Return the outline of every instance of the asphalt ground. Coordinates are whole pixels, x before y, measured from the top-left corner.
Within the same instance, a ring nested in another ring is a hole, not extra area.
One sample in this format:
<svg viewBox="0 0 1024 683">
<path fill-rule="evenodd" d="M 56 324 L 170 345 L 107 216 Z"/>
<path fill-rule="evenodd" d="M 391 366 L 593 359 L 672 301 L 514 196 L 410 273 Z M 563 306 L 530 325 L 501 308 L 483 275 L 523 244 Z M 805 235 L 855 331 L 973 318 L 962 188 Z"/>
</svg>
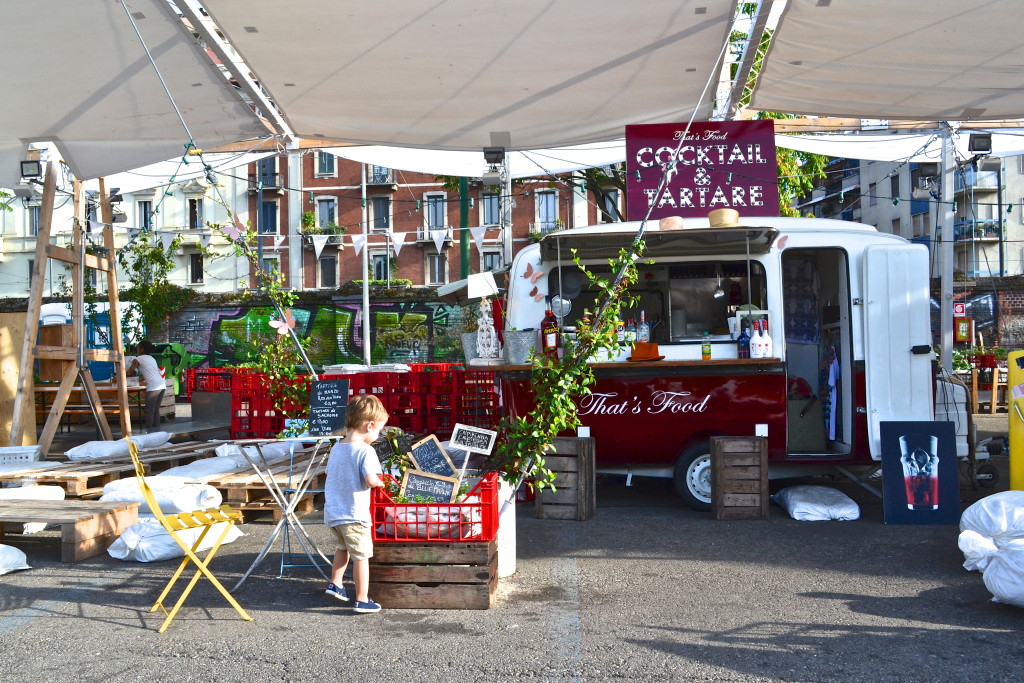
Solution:
<svg viewBox="0 0 1024 683">
<path fill-rule="evenodd" d="M 59 562 L 59 535 L 52 531 L 8 541 L 27 552 L 32 569 L 0 576 L 0 644 L 5 662 L 3 680 L 52 683 L 59 681 L 452 681 L 1024 681 L 1024 609 L 993 603 L 980 575 L 963 570 L 955 526 L 885 526 L 880 499 L 850 482 L 813 480 L 843 490 L 861 505 L 861 519 L 847 522 L 797 522 L 773 504 L 768 521 L 719 521 L 683 506 L 667 481 L 638 479 L 628 489 L 621 478 L 600 479 L 597 516 L 586 522 L 536 520 L 530 504 L 517 505 L 517 572 L 499 583 L 496 605 L 488 611 L 385 609 L 375 615 L 358 615 L 323 593 L 325 582 L 312 568 L 287 568 L 279 579 L 281 555 L 275 550 L 234 595 L 255 619 L 244 623 L 206 581 L 200 583 L 166 634 L 155 633 L 163 615 L 145 613 L 177 563 L 130 564 L 102 555 L 74 565 Z M 229 588 L 244 573 L 273 528 L 269 520 L 243 524 L 245 537 L 223 548 L 212 566 Z M 993 490 L 961 489 L 964 504 L 1007 487 L 1004 475 Z M 329 530 L 312 522 L 307 526 L 323 549 L 331 549 Z M 1007 457 L 992 459 L 1005 474 Z"/>
</svg>

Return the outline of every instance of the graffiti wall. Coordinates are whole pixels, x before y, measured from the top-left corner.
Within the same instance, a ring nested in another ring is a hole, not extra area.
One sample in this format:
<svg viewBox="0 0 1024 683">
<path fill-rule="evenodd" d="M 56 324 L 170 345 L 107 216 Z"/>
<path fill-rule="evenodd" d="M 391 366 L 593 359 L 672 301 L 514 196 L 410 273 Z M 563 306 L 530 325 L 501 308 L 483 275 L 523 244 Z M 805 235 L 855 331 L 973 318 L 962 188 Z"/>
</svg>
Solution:
<svg viewBox="0 0 1024 683">
<path fill-rule="evenodd" d="M 370 348 L 372 363 L 422 363 L 462 361 L 460 334 L 463 309 L 445 304 L 429 302 L 374 303 L 370 309 Z M 168 341 L 182 344 L 194 355 L 193 367 L 224 367 L 250 361 L 266 341 L 274 338 L 278 332 L 268 323 L 278 317 L 273 307 L 254 305 L 216 308 L 202 307 L 184 309 L 175 316 L 168 327 Z M 292 308 L 296 335 L 305 341 L 306 353 L 315 366 L 364 362 L 363 315 L 360 302 L 339 301 L 331 304 Z"/>
</svg>

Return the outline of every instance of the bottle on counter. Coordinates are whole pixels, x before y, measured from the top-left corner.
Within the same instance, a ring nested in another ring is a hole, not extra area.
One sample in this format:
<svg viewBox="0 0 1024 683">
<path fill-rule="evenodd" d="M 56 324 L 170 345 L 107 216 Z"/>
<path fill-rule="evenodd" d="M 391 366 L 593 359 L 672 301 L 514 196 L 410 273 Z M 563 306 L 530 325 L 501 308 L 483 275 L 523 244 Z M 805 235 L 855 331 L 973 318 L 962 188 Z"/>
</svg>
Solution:
<svg viewBox="0 0 1024 683">
<path fill-rule="evenodd" d="M 637 329 L 633 318 L 629 318 L 625 326 L 624 330 L 625 344 L 632 344 L 637 341 Z"/>
<path fill-rule="evenodd" d="M 582 331 L 583 330 L 589 330 L 592 325 L 591 313 L 588 309 L 584 309 L 583 315 L 578 321 L 578 329 Z"/>
<path fill-rule="evenodd" d="M 648 343 L 650 340 L 650 327 L 645 318 L 645 313 L 642 309 L 640 312 L 640 321 L 637 327 L 637 341 L 643 343 Z"/>
<path fill-rule="evenodd" d="M 749 350 L 750 350 L 749 358 L 762 358 L 762 347 L 760 337 L 760 320 L 753 320 L 753 331 L 750 338 Z"/>
<path fill-rule="evenodd" d="M 625 343 L 625 324 L 620 318 L 616 323 L 616 338 L 617 342 L 621 345 Z"/>
<path fill-rule="evenodd" d="M 557 355 L 560 344 L 560 339 L 561 333 L 558 321 L 552 310 L 547 310 L 541 324 L 542 345 L 542 349 L 544 353 L 550 356 Z"/>
<path fill-rule="evenodd" d="M 711 344 L 710 335 L 708 331 L 704 331 L 702 338 L 701 349 L 701 354 L 702 360 L 711 360 Z"/>
<path fill-rule="evenodd" d="M 766 319 L 762 321 L 762 353 L 761 357 L 765 358 L 769 358 L 773 356 L 773 342 L 768 329 L 768 320 Z"/>
<path fill-rule="evenodd" d="M 751 338 L 748 329 L 748 325 L 746 321 L 741 322 L 741 331 L 737 340 L 737 358 L 751 358 Z"/>
</svg>

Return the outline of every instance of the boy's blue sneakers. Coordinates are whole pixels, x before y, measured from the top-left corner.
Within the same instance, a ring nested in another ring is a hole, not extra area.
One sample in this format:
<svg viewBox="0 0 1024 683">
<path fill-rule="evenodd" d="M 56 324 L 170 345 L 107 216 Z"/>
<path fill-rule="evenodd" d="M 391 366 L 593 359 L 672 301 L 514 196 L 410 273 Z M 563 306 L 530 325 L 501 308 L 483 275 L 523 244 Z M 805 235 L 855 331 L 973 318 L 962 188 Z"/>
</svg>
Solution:
<svg viewBox="0 0 1024 683">
<path fill-rule="evenodd" d="M 366 602 L 358 601 L 354 602 L 353 611 L 357 613 L 373 613 L 381 611 L 381 606 L 370 598 L 368 598 Z"/>
<path fill-rule="evenodd" d="M 350 599 L 343 587 L 335 585 L 334 583 L 329 583 L 325 591 L 325 593 L 341 601 L 348 602 Z M 356 604 L 362 604 L 361 602 Z"/>
</svg>

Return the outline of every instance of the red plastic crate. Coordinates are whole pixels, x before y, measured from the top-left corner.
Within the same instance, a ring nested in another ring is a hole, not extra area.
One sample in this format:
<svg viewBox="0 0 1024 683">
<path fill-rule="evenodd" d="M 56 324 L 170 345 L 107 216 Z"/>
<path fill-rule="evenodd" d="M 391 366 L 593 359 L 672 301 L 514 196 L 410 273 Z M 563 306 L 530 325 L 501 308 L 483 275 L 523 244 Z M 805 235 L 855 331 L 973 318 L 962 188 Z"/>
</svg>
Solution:
<svg viewBox="0 0 1024 683">
<path fill-rule="evenodd" d="M 452 393 L 430 393 L 425 396 L 425 405 L 427 410 L 432 410 L 450 411 L 454 406 Z"/>
<path fill-rule="evenodd" d="M 422 363 L 420 364 L 410 364 L 409 366 L 412 372 L 449 372 L 463 368 L 463 364 L 459 363 Z"/>
<path fill-rule="evenodd" d="M 416 415 L 402 414 L 397 415 L 392 415 L 388 422 L 388 426 L 395 426 L 410 434 L 424 434 L 428 432 L 426 415 L 420 414 Z"/>
<path fill-rule="evenodd" d="M 495 539 L 498 527 L 498 473 L 488 472 L 463 500 L 476 498 L 474 502 L 460 503 L 396 503 L 387 492 L 388 486 L 372 489 L 371 507 L 372 525 L 372 537 L 374 542 L 487 542 Z M 397 487 L 399 482 L 386 473 L 383 477 L 386 483 Z"/>
<path fill-rule="evenodd" d="M 455 422 L 454 415 L 449 412 L 428 412 L 426 416 L 427 421 L 426 426 L 426 431 L 431 434 L 437 435 L 440 439 L 446 439 L 451 436 Z"/>
<path fill-rule="evenodd" d="M 403 372 L 401 373 L 392 373 L 389 382 L 389 386 L 391 394 L 420 394 L 427 390 L 429 386 L 429 378 L 425 373 L 417 372 Z"/>
<path fill-rule="evenodd" d="M 494 372 L 488 371 L 464 371 L 454 373 L 455 386 L 454 391 L 460 394 L 468 393 L 491 392 L 495 391 L 495 377 Z"/>
<path fill-rule="evenodd" d="M 452 393 L 455 389 L 455 376 L 459 371 L 440 371 L 429 373 L 429 391 L 439 394 L 444 393 Z"/>
</svg>

